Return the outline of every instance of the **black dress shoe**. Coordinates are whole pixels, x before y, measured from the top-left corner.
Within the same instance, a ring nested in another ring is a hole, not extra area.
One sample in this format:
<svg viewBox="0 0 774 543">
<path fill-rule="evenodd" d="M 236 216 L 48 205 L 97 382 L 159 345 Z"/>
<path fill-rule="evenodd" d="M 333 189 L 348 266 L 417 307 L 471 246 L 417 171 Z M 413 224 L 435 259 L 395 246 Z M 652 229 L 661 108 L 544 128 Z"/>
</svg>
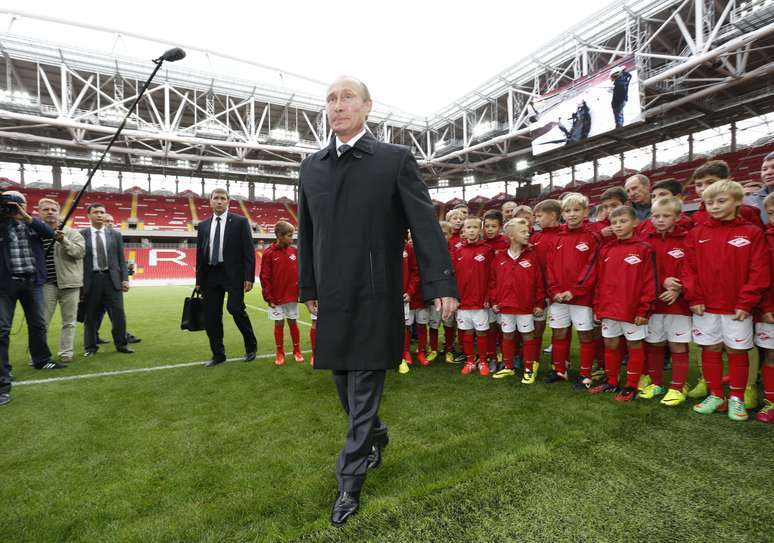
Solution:
<svg viewBox="0 0 774 543">
<path fill-rule="evenodd" d="M 117 347 L 116 350 L 117 352 L 125 354 L 132 354 L 136 352 L 132 349 L 126 346 L 121 346 L 123 347 Z"/>
<path fill-rule="evenodd" d="M 360 492 L 340 492 L 333 506 L 331 516 L 331 523 L 337 527 L 343 526 L 347 521 L 349 517 L 355 514 L 359 508 L 359 500 Z"/>
<path fill-rule="evenodd" d="M 93 357 L 97 352 L 97 350 L 89 350 L 85 351 L 83 356 L 87 358 L 89 357 Z"/>
<path fill-rule="evenodd" d="M 209 361 L 205 364 L 205 367 L 213 367 L 223 363 L 226 359 L 224 355 L 223 357 L 215 357 Z"/>
<path fill-rule="evenodd" d="M 244 359 L 245 362 L 249 362 L 252 361 L 256 359 L 256 352 L 254 351 L 250 351 L 245 354 Z"/>
<path fill-rule="evenodd" d="M 139 338 L 129 333 L 128 332 L 126 336 L 127 342 L 127 343 L 132 344 L 140 343 L 142 341 L 141 338 Z"/>
<path fill-rule="evenodd" d="M 378 468 L 382 461 L 382 450 L 388 446 L 389 439 L 386 433 L 383 437 L 376 438 L 367 457 L 367 469 L 370 470 Z"/>
<path fill-rule="evenodd" d="M 68 367 L 67 365 L 63 365 L 55 362 L 52 360 L 47 361 L 41 364 L 37 364 L 33 367 L 37 370 L 50 369 L 64 369 Z"/>
<path fill-rule="evenodd" d="M 11 397 L 9 393 L 0 393 L 0 406 L 10 403 L 11 399 Z"/>
</svg>

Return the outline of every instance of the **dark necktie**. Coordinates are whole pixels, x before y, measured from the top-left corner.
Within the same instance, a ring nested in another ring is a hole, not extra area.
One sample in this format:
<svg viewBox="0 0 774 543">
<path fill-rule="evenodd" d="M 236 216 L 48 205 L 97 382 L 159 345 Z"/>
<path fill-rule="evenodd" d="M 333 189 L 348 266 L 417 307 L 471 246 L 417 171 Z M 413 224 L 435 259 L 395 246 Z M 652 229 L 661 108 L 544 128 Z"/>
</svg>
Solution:
<svg viewBox="0 0 774 543">
<path fill-rule="evenodd" d="M 100 271 L 104 271 L 108 268 L 106 251 L 104 242 L 102 238 L 103 230 L 96 230 L 96 239 L 97 261 L 98 267 Z"/>
<path fill-rule="evenodd" d="M 220 256 L 221 234 L 221 217 L 216 217 L 217 224 L 216 225 L 210 258 L 210 265 L 216 265 L 220 262 L 219 254 Z"/>
<path fill-rule="evenodd" d="M 338 147 L 339 157 L 340 158 L 342 157 L 353 147 L 347 144 L 344 144 Z"/>
</svg>

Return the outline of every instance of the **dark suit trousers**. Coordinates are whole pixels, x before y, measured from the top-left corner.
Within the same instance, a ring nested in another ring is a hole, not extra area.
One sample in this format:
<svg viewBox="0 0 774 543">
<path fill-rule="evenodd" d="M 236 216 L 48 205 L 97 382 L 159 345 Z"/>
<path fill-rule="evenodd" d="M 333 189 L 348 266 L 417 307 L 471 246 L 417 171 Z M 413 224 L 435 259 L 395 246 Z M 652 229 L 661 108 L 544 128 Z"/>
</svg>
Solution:
<svg viewBox="0 0 774 543">
<path fill-rule="evenodd" d="M 98 272 L 88 271 L 85 273 L 92 273 L 91 284 L 85 298 L 84 349 L 88 351 L 96 351 L 98 347 L 97 342 L 97 322 L 103 307 L 105 308 L 111 321 L 113 341 L 116 347 L 123 347 L 127 346 L 126 333 L 126 322 L 123 301 L 123 292 L 114 288 L 109 272 Z"/>
<path fill-rule="evenodd" d="M 387 427 L 379 420 L 378 412 L 386 374 L 383 369 L 373 371 L 333 371 L 333 377 L 342 406 L 349 417 L 349 425 L 345 444 L 338 457 L 336 467 L 336 474 L 340 491 L 359 492 L 365 480 L 367 468 L 367 458 L 374 440 L 387 434 Z"/>
<path fill-rule="evenodd" d="M 223 304 L 226 293 L 228 294 L 227 309 L 232 316 L 243 337 L 246 352 L 254 352 L 257 348 L 257 340 L 254 334 L 244 301 L 244 292 L 242 284 L 237 288 L 231 288 L 222 265 L 209 267 L 203 291 L 205 315 L 205 326 L 212 353 L 215 357 L 225 356 L 225 350 L 223 342 Z"/>
</svg>

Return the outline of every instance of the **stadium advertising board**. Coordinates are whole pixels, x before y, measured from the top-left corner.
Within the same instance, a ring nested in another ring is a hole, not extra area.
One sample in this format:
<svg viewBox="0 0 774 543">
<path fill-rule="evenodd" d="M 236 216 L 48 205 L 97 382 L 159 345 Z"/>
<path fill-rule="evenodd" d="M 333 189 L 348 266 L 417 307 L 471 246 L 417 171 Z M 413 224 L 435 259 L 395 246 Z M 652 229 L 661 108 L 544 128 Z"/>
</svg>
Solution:
<svg viewBox="0 0 774 543">
<path fill-rule="evenodd" d="M 535 99 L 533 103 L 537 120 L 531 125 L 533 138 L 532 147 L 533 155 L 541 154 L 642 120 L 639 78 L 638 69 L 632 58 L 608 66 L 604 69 L 588 75 L 550 93 Z"/>
</svg>

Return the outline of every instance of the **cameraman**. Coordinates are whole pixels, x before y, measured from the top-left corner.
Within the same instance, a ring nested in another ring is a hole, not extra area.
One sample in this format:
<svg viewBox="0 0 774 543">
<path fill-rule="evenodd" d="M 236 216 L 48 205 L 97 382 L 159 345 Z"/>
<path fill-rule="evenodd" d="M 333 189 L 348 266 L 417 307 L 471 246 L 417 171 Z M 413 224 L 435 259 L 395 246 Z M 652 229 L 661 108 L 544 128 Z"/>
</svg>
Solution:
<svg viewBox="0 0 774 543">
<path fill-rule="evenodd" d="M 21 303 L 28 326 L 28 343 L 33 365 L 36 369 L 57 369 L 65 367 L 52 361 L 47 342 L 47 333 L 43 310 L 42 286 L 46 279 L 46 266 L 42 240 L 54 238 L 54 230 L 38 219 L 34 219 L 26 212 L 26 199 L 20 192 L 8 191 L 0 194 L 0 406 L 10 402 L 11 370 L 8 357 L 9 337 L 17 301 Z"/>
</svg>

